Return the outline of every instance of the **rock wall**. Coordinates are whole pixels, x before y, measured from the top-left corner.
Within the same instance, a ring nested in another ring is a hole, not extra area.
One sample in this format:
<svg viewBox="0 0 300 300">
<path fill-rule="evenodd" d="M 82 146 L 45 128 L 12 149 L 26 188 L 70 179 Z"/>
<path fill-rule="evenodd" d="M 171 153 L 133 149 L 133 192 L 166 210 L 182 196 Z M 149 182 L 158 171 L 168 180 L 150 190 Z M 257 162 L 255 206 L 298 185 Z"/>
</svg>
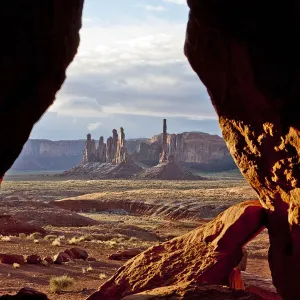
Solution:
<svg viewBox="0 0 300 300">
<path fill-rule="evenodd" d="M 298 1 L 288 1 L 283 4 L 267 1 L 210 1 L 188 0 L 190 10 L 185 47 L 185 53 L 192 67 L 206 87 L 219 118 L 220 127 L 228 147 L 242 173 L 257 193 L 263 206 L 267 212 L 267 224 L 270 240 L 269 261 L 274 285 L 285 300 L 299 299 L 298 275 L 300 271 L 300 122 L 299 114 L 300 84 L 300 61 L 299 57 L 300 7 Z"/>
<path fill-rule="evenodd" d="M 54 101 L 56 92 L 60 89 L 66 77 L 65 72 L 75 55 L 79 44 L 79 31 L 81 27 L 81 21 L 83 5 L 83 0 L 51 0 L 47 1 L 33 0 L 28 2 L 20 1 L 1 2 L 0 23 L 1 28 L 5 28 L 0 36 L 4 46 L 0 50 L 0 79 L 1 83 L 0 100 L 0 118 L 1 140 L 10 142 L 2 142 L 0 150 L 0 179 L 4 174 L 11 166 L 20 153 L 29 136 L 33 126 Z"/>
<path fill-rule="evenodd" d="M 85 141 L 83 140 L 56 141 L 44 140 L 28 140 L 24 146 L 22 151 L 20 155 L 11 168 L 12 171 L 42 171 L 40 170 L 51 171 L 66 170 L 76 165 L 81 162 L 82 158 L 82 154 L 85 146 Z"/>
<path fill-rule="evenodd" d="M 180 134 L 167 134 L 165 156 L 173 155 L 176 162 L 195 164 L 205 164 L 216 161 L 225 161 L 229 163 L 232 162 L 232 158 L 224 141 L 221 137 L 200 132 L 185 132 Z M 140 143 L 137 152 L 134 156 L 137 161 L 153 164 L 157 164 L 161 158 L 160 153 L 162 153 L 163 134 L 153 136 L 151 140 L 145 141 Z"/>
</svg>

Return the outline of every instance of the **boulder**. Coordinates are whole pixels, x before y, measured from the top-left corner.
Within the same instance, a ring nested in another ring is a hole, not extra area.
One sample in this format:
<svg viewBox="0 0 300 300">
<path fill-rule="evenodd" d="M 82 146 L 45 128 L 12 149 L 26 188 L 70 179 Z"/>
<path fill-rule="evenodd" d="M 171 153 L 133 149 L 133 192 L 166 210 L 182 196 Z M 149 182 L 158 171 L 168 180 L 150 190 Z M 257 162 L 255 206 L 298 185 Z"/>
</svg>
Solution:
<svg viewBox="0 0 300 300">
<path fill-rule="evenodd" d="M 205 300 L 246 300 L 264 300 L 259 296 L 248 291 L 236 290 L 232 290 L 228 288 L 223 286 L 213 285 L 201 285 L 191 284 L 180 284 L 172 286 L 163 287 L 155 289 L 124 297 L 122 300 L 183 300 L 194 300 L 198 299 Z M 114 300 L 111 298 L 107 298 L 107 300 Z"/>
<path fill-rule="evenodd" d="M 56 264 L 61 264 L 65 262 L 69 262 L 71 260 L 70 256 L 63 252 L 60 252 L 53 257 L 53 262 Z"/>
<path fill-rule="evenodd" d="M 242 248 L 245 244 L 259 233 L 264 227 L 264 210 L 258 201 L 247 201 L 236 205 L 228 209 L 222 213 L 215 219 L 200 227 L 182 236 L 150 248 L 127 262 L 117 271 L 115 275 L 100 287 L 100 290 L 90 297 L 89 300 L 98 300 L 111 298 L 117 300 L 128 295 L 145 291 L 160 287 L 189 283 L 229 284 L 229 277 L 234 267 L 238 265 L 241 260 L 243 255 Z"/>
<path fill-rule="evenodd" d="M 86 250 L 79 248 L 71 248 L 70 251 L 72 252 L 74 259 L 80 259 L 87 260 L 88 256 L 88 252 Z"/>
<path fill-rule="evenodd" d="M 1 299 L 2 300 L 48 300 L 48 298 L 46 294 L 40 292 L 28 287 L 24 287 L 15 295 L 4 295 L 0 297 Z"/>
<path fill-rule="evenodd" d="M 36 254 L 32 254 L 34 255 L 30 255 L 26 256 L 26 262 L 29 264 L 33 264 L 38 265 L 41 261 L 42 260 L 40 256 Z"/>
<path fill-rule="evenodd" d="M 113 260 L 122 260 L 126 259 L 126 260 L 134 257 L 142 252 L 140 249 L 128 249 L 126 250 L 122 250 L 118 251 L 115 253 L 108 255 L 108 259 Z"/>
<path fill-rule="evenodd" d="M 9 254 L 0 254 L 0 262 L 3 264 L 12 264 L 16 263 L 21 265 L 25 264 L 25 260 L 23 255 Z"/>
<path fill-rule="evenodd" d="M 49 256 L 46 257 L 42 259 L 44 260 L 41 261 L 43 261 L 45 265 L 49 266 L 54 263 L 53 258 Z"/>
<path fill-rule="evenodd" d="M 70 249 L 66 249 L 65 251 L 64 249 L 64 253 L 65 253 L 72 259 L 76 259 L 75 255 L 74 254 Z"/>
</svg>

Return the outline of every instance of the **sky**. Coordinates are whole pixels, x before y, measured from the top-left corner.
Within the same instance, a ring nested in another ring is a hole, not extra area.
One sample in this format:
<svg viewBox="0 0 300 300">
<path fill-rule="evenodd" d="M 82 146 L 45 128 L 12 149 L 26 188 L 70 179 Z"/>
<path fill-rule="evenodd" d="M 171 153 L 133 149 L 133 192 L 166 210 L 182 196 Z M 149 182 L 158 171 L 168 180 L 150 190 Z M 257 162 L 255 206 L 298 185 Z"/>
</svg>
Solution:
<svg viewBox="0 0 300 300">
<path fill-rule="evenodd" d="M 78 53 L 74 60 L 67 70 L 67 78 L 54 103 L 34 127 L 30 137 L 38 139 L 49 139 L 56 140 L 85 138 L 87 133 L 91 133 L 93 138 L 98 139 L 101 135 L 106 138 L 111 135 L 112 128 L 124 127 L 126 138 L 150 137 L 162 131 L 162 119 L 167 118 L 169 133 L 178 133 L 186 131 L 200 131 L 221 135 L 216 115 L 210 101 L 205 88 L 189 65 L 183 53 L 183 49 L 188 12 L 185 0 L 86 0 L 83 15 L 83 26 L 80 32 L 81 41 Z"/>
</svg>

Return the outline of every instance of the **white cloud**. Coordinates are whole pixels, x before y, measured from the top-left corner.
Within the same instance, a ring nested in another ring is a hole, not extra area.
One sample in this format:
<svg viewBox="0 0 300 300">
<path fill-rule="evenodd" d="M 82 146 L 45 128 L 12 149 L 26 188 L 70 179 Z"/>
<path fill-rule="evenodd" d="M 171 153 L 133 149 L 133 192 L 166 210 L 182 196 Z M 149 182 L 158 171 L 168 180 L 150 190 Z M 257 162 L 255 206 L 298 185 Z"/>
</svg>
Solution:
<svg viewBox="0 0 300 300">
<path fill-rule="evenodd" d="M 155 6 L 151 5 L 139 5 L 139 6 L 144 8 L 146 10 L 156 12 L 161 12 L 166 11 L 166 8 L 163 6 L 159 5 Z"/>
<path fill-rule="evenodd" d="M 174 3 L 175 4 L 182 5 L 186 4 L 187 0 L 163 0 L 163 2 Z"/>
<path fill-rule="evenodd" d="M 66 83 L 57 96 L 57 100 L 50 110 L 60 115 L 71 116 L 81 118 L 87 117 L 106 118 L 114 115 L 157 116 L 182 117 L 188 119 L 216 119 L 216 115 L 207 96 L 207 92 L 198 78 L 191 69 L 183 53 L 186 23 L 171 23 L 154 17 L 145 22 L 132 22 L 126 26 L 120 24 L 112 25 L 99 24 L 91 27 L 84 27 L 81 32 L 81 43 L 78 55 L 69 69 Z"/>
<path fill-rule="evenodd" d="M 100 122 L 96 122 L 94 123 L 90 123 L 87 125 L 87 129 L 90 131 L 93 131 L 99 128 L 102 123 Z"/>
</svg>

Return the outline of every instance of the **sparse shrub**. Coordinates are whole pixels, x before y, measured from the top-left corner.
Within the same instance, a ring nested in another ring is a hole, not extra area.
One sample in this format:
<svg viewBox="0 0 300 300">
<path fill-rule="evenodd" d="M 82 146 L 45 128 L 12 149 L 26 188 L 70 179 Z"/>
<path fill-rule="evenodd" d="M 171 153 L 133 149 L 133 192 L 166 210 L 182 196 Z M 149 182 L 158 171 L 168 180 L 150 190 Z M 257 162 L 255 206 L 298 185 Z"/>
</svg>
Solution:
<svg viewBox="0 0 300 300">
<path fill-rule="evenodd" d="M 26 239 L 26 237 L 27 237 L 25 233 L 19 233 L 19 238 L 22 239 Z"/>
<path fill-rule="evenodd" d="M 63 235 L 61 236 L 59 236 L 60 241 L 61 240 L 64 240 L 65 238 L 65 236 Z"/>
<path fill-rule="evenodd" d="M 107 278 L 106 274 L 104 273 L 100 273 L 99 275 L 99 279 L 101 279 L 102 280 Z"/>
<path fill-rule="evenodd" d="M 40 239 L 42 235 L 38 232 L 37 232 L 30 234 L 29 238 L 32 239 L 36 240 Z"/>
<path fill-rule="evenodd" d="M 81 241 L 76 237 L 74 237 L 70 239 L 69 238 L 68 243 L 70 245 L 76 245 Z"/>
<path fill-rule="evenodd" d="M 92 272 L 93 270 L 93 269 L 90 265 L 87 269 L 87 272 Z"/>
<path fill-rule="evenodd" d="M 74 280 L 73 278 L 66 275 L 62 275 L 64 276 L 52 277 L 50 280 L 50 291 L 56 293 L 66 290 L 70 289 L 74 284 Z"/>
<path fill-rule="evenodd" d="M 2 236 L 1 239 L 1 241 L 8 242 L 12 241 L 11 240 L 11 237 L 9 236 Z"/>
<path fill-rule="evenodd" d="M 55 235 L 46 235 L 44 238 L 44 240 L 54 240 L 58 237 Z"/>
<path fill-rule="evenodd" d="M 55 239 L 52 243 L 52 246 L 60 246 L 61 245 L 60 240 L 60 238 Z"/>
<path fill-rule="evenodd" d="M 34 242 L 34 244 L 39 244 L 39 240 L 37 239 L 35 239 Z"/>
<path fill-rule="evenodd" d="M 18 269 L 20 268 L 20 264 L 16 263 L 14 263 L 13 266 L 13 268 Z"/>
</svg>

